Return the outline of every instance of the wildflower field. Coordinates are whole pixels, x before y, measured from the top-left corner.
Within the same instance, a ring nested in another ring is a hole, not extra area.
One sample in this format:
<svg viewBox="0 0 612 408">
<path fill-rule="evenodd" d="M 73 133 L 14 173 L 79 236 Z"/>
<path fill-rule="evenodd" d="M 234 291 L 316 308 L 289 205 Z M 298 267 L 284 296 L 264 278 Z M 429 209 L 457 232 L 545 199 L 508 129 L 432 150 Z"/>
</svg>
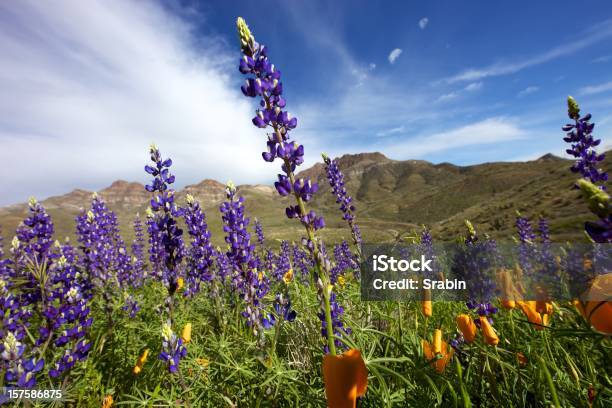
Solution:
<svg viewBox="0 0 612 408">
<path fill-rule="evenodd" d="M 594 215 L 584 226 L 584 243 L 593 246 L 594 258 L 603 268 L 595 269 L 592 260 L 575 254 L 575 243 L 561 243 L 561 256 L 547 250 L 550 242 L 547 219 L 529 219 L 517 213 L 515 236 L 507 239 L 518 247 L 520 263 L 507 264 L 497 256 L 498 243 L 466 219 L 465 233 L 456 238 L 461 251 L 452 266 L 454 273 L 480 285 L 466 302 L 444 302 L 432 300 L 366 302 L 361 299 L 360 275 L 368 236 L 362 236 L 350 191 L 345 190 L 343 173 L 336 160 L 322 155 L 327 177 L 351 240 L 324 243 L 320 236 L 326 221 L 307 206 L 319 188 L 313 181 L 294 176 L 303 161 L 305 147 L 291 137 L 299 122 L 287 112 L 280 70 L 272 62 L 272 50 L 257 42 L 243 18 L 236 20 L 241 56 L 237 70 L 247 78 L 241 92 L 258 104 L 252 123 L 262 130 L 263 159 L 280 169 L 275 187 L 279 195 L 294 199 L 282 216 L 302 227 L 302 233 L 282 243 L 266 239 L 266 227 L 245 212 L 244 199 L 228 181 L 225 200 L 217 213 L 205 213 L 197 199 L 174 200 L 172 160 L 162 155 L 163 147 L 150 146 L 148 164 L 150 205 L 144 218 L 134 216 L 134 242 L 123 241 L 115 213 L 96 194 L 75 221 L 76 242 L 68 243 L 55 236 L 52 218 L 35 198 L 29 202 L 29 215 L 15 231 L 3 231 L 11 249 L 0 253 L 0 355 L 2 402 L 8 406 L 62 406 L 313 407 L 469 406 L 612 407 L 612 305 L 609 281 L 603 281 L 603 301 L 583 297 L 581 292 L 568 299 L 530 298 L 522 295 L 515 274 L 543 273 L 589 291 L 609 272 L 612 236 L 612 210 L 606 187 L 608 174 L 598 167 L 604 156 L 598 153 L 590 115 L 582 115 L 574 98 L 568 98 L 569 124 L 563 127 L 569 153 L 577 159 L 569 171 L 576 173 L 576 192 Z M 435 242 L 426 226 L 404 243 L 425 254 L 432 253 Z M 206 221 L 214 217 L 222 218 L 225 246 L 214 246 Z M 18 401 L 9 390 L 60 390 L 62 396 L 42 393 Z M 497 270 L 503 293 L 478 273 L 484 266 Z"/>
</svg>

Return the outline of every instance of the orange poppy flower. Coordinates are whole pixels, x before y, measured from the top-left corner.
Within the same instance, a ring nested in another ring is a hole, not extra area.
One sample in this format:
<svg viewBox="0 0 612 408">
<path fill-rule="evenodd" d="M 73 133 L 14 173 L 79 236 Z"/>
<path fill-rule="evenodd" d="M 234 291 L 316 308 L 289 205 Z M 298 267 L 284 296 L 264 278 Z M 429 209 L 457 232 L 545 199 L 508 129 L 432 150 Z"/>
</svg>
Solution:
<svg viewBox="0 0 612 408">
<path fill-rule="evenodd" d="M 519 307 L 536 330 L 543 330 L 545 325 L 548 323 L 548 314 L 542 315 L 537 312 L 536 306 L 537 302 L 535 301 L 519 301 L 518 304 Z"/>
<path fill-rule="evenodd" d="M 523 367 L 527 366 L 528 360 L 524 353 L 520 352 L 517 352 L 516 354 L 517 360 L 520 366 Z"/>
<path fill-rule="evenodd" d="M 466 343 L 472 343 L 476 337 L 477 331 L 477 327 L 473 320 L 469 315 L 465 314 L 459 314 L 456 319 L 457 325 L 459 329 L 462 333 Z"/>
<path fill-rule="evenodd" d="M 499 342 L 499 338 L 497 334 L 491 325 L 486 316 L 480 316 L 480 323 L 483 335 L 487 344 L 496 346 Z"/>
<path fill-rule="evenodd" d="M 323 363 L 323 376 L 326 396 L 329 408 L 355 408 L 357 397 L 365 395 L 367 384 L 368 371 L 359 350 L 355 349 L 351 349 L 340 355 L 335 355 L 328 354 L 324 356 Z"/>
<path fill-rule="evenodd" d="M 553 313 L 553 307 L 551 302 L 541 301 L 535 301 L 536 305 L 535 307 L 537 312 L 541 314 L 545 314 L 550 315 Z"/>
<path fill-rule="evenodd" d="M 102 407 L 103 408 L 108 408 L 112 407 L 113 403 L 113 399 L 112 395 L 106 395 L 103 400 Z"/>
<path fill-rule="evenodd" d="M 450 361 L 454 352 L 453 348 L 449 348 L 446 342 L 442 340 L 442 331 L 439 329 L 434 330 L 433 344 L 430 344 L 427 340 L 422 340 L 423 351 L 426 359 L 431 362 L 432 365 L 438 373 L 442 373 L 447 365 Z M 432 362 L 438 355 L 442 356 L 438 359 Z"/>
<path fill-rule="evenodd" d="M 597 331 L 607 335 L 612 335 L 612 301 L 589 301 L 585 302 L 575 301 L 574 303 L 587 322 Z"/>
<path fill-rule="evenodd" d="M 288 285 L 293 279 L 294 273 L 292 268 L 290 268 L 283 276 L 283 281 Z"/>
<path fill-rule="evenodd" d="M 503 308 L 508 310 L 510 309 L 514 309 L 516 306 L 516 302 L 513 300 L 502 300 L 502 302 L 501 303 Z"/>
</svg>

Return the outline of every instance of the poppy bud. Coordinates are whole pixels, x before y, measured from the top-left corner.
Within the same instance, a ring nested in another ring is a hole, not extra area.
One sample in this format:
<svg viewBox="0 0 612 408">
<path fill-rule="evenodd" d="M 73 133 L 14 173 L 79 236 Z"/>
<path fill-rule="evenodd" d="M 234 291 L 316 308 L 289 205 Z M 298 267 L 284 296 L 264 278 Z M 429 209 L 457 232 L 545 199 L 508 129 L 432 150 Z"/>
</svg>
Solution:
<svg viewBox="0 0 612 408">
<path fill-rule="evenodd" d="M 499 338 L 495 331 L 489 322 L 487 316 L 481 316 L 480 321 L 482 332 L 485 338 L 485 341 L 487 344 L 496 346 L 499 342 Z"/>
<path fill-rule="evenodd" d="M 192 325 L 191 323 L 187 323 L 184 327 L 182 331 L 181 337 L 184 343 L 186 344 L 190 343 L 191 339 L 191 335 Z"/>
<path fill-rule="evenodd" d="M 465 314 L 460 314 L 456 319 L 457 325 L 459 329 L 462 333 L 466 343 L 472 343 L 476 337 L 477 331 L 477 327 L 473 320 L 469 315 Z"/>
<path fill-rule="evenodd" d="M 355 349 L 351 349 L 340 355 L 334 355 L 328 354 L 324 356 L 323 363 L 323 376 L 328 407 L 339 408 L 355 408 L 357 397 L 365 395 L 367 388 L 367 383 L 368 371 L 359 350 Z"/>
</svg>

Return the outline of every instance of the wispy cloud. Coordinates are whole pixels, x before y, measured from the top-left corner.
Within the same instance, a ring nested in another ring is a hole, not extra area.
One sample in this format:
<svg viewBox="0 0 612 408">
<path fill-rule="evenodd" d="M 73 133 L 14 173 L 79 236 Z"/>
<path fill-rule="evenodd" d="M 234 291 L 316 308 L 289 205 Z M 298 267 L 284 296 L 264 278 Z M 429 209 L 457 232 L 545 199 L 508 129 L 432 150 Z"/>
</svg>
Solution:
<svg viewBox="0 0 612 408">
<path fill-rule="evenodd" d="M 612 81 L 611 81 L 609 82 L 608 82 L 596 85 L 586 86 L 582 88 L 579 90 L 579 94 L 584 95 L 588 95 L 601 93 L 609 91 L 612 91 Z"/>
<path fill-rule="evenodd" d="M 377 65 L 374 63 L 370 63 L 368 67 L 370 71 L 374 71 L 372 70 L 376 69 Z"/>
<path fill-rule="evenodd" d="M 409 154 L 413 157 L 422 157 L 429 154 L 445 151 L 461 147 L 498 143 L 521 139 L 526 137 L 526 132 L 518 126 L 510 119 L 502 117 L 494 117 L 485 120 L 446 131 L 411 139 L 404 143 L 394 146 L 391 151 L 394 157 L 402 157 L 403 154 Z"/>
<path fill-rule="evenodd" d="M 394 64 L 395 62 L 399 57 L 402 54 L 403 50 L 399 48 L 395 48 L 389 53 L 388 57 L 389 63 Z"/>
<path fill-rule="evenodd" d="M 455 99 L 459 96 L 458 92 L 449 92 L 451 93 L 444 94 L 440 96 L 436 99 L 436 102 L 446 102 Z"/>
<path fill-rule="evenodd" d="M 481 89 L 483 85 L 483 82 L 475 82 L 467 85 L 464 89 L 466 91 L 471 92 L 476 91 Z"/>
<path fill-rule="evenodd" d="M 405 126 L 401 126 L 381 131 L 376 134 L 376 136 L 380 137 L 384 137 L 389 136 L 396 134 L 400 134 L 404 132 L 405 130 Z"/>
<path fill-rule="evenodd" d="M 75 187 L 100 189 L 115 179 L 146 180 L 141 166 L 148 160 L 147 147 L 154 140 L 164 154 L 173 157 L 179 186 L 209 177 L 224 180 L 231 177 L 238 182 L 263 182 L 268 180 L 269 170 L 253 152 L 261 150 L 261 135 L 248 123 L 254 108 L 242 96 L 226 73 L 236 68 L 233 56 L 219 39 L 199 37 L 200 45 L 196 55 L 191 49 L 191 25 L 152 3 L 91 1 L 71 3 L 70 7 L 58 7 L 55 3 L 32 1 L 0 2 L 0 49 L 3 53 L 0 68 L 0 161 L 13 174 L 3 181 L 0 204 L 25 201 L 30 194 L 40 197 L 66 192 Z"/>
<path fill-rule="evenodd" d="M 421 30 L 424 30 L 428 24 L 429 22 L 429 18 L 425 17 L 419 20 L 418 24 Z"/>
<path fill-rule="evenodd" d="M 479 90 L 483 87 L 483 82 L 475 82 L 469 84 L 462 89 L 456 90 L 442 95 L 437 98 L 435 102 L 446 102 L 457 99 L 461 96 L 466 93 L 471 93 L 475 92 Z"/>
<path fill-rule="evenodd" d="M 517 96 L 521 97 L 529 95 L 539 91 L 540 88 L 536 86 L 529 86 L 524 89 L 520 91 L 517 95 Z"/>
<path fill-rule="evenodd" d="M 462 81 L 474 81 L 485 78 L 490 77 L 513 74 L 527 68 L 547 62 L 573 53 L 590 46 L 595 43 L 612 36 L 612 18 L 589 28 L 582 34 L 582 38 L 562 44 L 538 55 L 533 57 L 513 62 L 500 62 L 483 68 L 469 69 L 445 79 L 446 82 L 451 83 Z"/>
<path fill-rule="evenodd" d="M 604 56 L 603 56 L 593 59 L 592 62 L 595 63 L 604 63 L 609 61 L 612 60 L 612 56 L 608 55 Z"/>
</svg>

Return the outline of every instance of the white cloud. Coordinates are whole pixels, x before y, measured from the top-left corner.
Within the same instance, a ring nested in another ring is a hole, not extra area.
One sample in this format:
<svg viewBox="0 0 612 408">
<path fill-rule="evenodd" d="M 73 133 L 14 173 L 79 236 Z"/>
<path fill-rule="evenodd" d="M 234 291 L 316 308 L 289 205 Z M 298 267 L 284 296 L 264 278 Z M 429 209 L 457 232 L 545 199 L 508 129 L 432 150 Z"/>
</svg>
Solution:
<svg viewBox="0 0 612 408">
<path fill-rule="evenodd" d="M 604 56 L 602 56 L 594 59 L 594 60 L 591 61 L 594 63 L 604 63 L 609 61 L 612 60 L 612 56 L 608 55 Z"/>
<path fill-rule="evenodd" d="M 260 158 L 265 136 L 250 124 L 254 109 L 253 101 L 245 99 L 227 74 L 236 70 L 233 56 L 222 42 L 214 38 L 199 38 L 197 54 L 192 53 L 191 27 L 183 20 L 173 16 L 155 3 L 112 2 L 106 1 L 71 2 L 65 8 L 49 1 L 0 2 L 0 90 L 0 162 L 12 174 L 3 181 L 0 204 L 25 201 L 29 195 L 43 197 L 76 188 L 101 189 L 117 178 L 146 181 L 142 168 L 148 159 L 148 144 L 154 140 L 164 155 L 173 158 L 178 187 L 209 177 L 224 181 L 230 177 L 239 183 L 267 181 L 275 171 Z"/>
<path fill-rule="evenodd" d="M 391 64 L 394 64 L 395 62 L 399 57 L 402 54 L 403 50 L 399 48 L 396 48 L 392 50 L 388 56 L 388 59 Z"/>
<path fill-rule="evenodd" d="M 446 102 L 457 98 L 460 95 L 456 92 L 450 92 L 450 93 L 442 95 L 439 97 L 438 97 L 436 101 L 439 102 Z"/>
<path fill-rule="evenodd" d="M 611 81 L 609 82 L 608 82 L 596 85 L 588 86 L 584 87 L 579 90 L 580 95 L 588 95 L 601 93 L 609 91 L 612 91 L 612 81 Z"/>
<path fill-rule="evenodd" d="M 428 24 L 429 23 L 429 19 L 426 17 L 424 17 L 419 20 L 418 24 L 421 30 L 424 30 Z"/>
<path fill-rule="evenodd" d="M 469 84 L 462 89 L 450 92 L 442 95 L 437 98 L 435 102 L 447 102 L 456 99 L 463 94 L 467 92 L 475 92 L 479 90 L 483 87 L 483 82 L 475 82 Z"/>
<path fill-rule="evenodd" d="M 495 117 L 447 131 L 410 139 L 403 143 L 390 147 L 389 150 L 396 157 L 422 157 L 430 154 L 468 146 L 477 145 L 492 144 L 521 139 L 526 136 L 526 132 L 520 128 L 512 121 L 503 117 Z"/>
<path fill-rule="evenodd" d="M 374 71 L 372 70 L 376 69 L 377 65 L 374 63 L 370 63 L 368 68 L 369 68 L 370 71 Z"/>
<path fill-rule="evenodd" d="M 518 94 L 519 97 L 525 96 L 536 92 L 539 91 L 539 87 L 535 86 L 528 86 L 528 87 L 520 91 Z"/>
<path fill-rule="evenodd" d="M 380 137 L 384 137 L 396 134 L 400 134 L 404 132 L 405 130 L 405 126 L 401 126 L 381 131 L 376 134 L 376 136 Z"/>
<path fill-rule="evenodd" d="M 479 90 L 482 88 L 483 84 L 482 82 L 473 82 L 475 83 L 471 83 L 464 88 L 465 91 L 471 92 Z"/>
<path fill-rule="evenodd" d="M 462 81 L 474 81 L 488 77 L 498 76 L 512 74 L 527 68 L 544 63 L 568 55 L 585 48 L 595 43 L 612 36 L 612 18 L 592 26 L 584 32 L 582 38 L 577 40 L 564 43 L 538 55 L 533 57 L 513 62 L 504 62 L 496 63 L 487 67 L 475 69 L 474 68 L 466 70 L 458 74 L 445 79 L 446 82 L 450 83 Z"/>
</svg>

